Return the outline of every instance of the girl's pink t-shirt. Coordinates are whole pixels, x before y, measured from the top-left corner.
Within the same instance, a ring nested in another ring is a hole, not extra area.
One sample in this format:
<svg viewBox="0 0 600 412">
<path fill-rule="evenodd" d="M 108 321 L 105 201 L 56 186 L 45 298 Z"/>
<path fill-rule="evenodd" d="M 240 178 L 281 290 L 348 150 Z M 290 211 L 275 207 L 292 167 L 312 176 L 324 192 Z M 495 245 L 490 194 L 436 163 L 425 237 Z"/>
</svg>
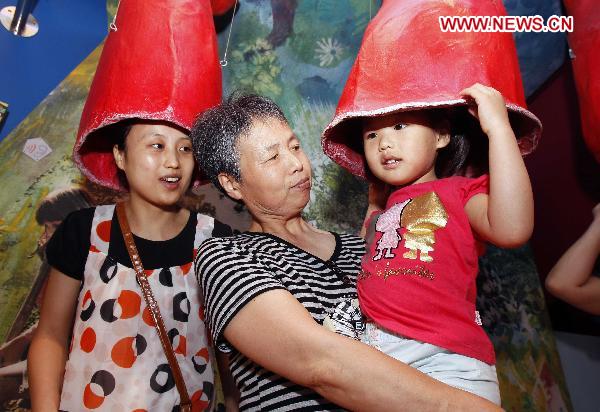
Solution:
<svg viewBox="0 0 600 412">
<path fill-rule="evenodd" d="M 408 186 L 397 190 L 390 195 L 384 211 L 374 213 L 367 223 L 367 252 L 364 257 L 358 283 L 358 291 L 361 309 L 369 319 L 384 328 L 398 334 L 445 348 L 453 352 L 481 360 L 489 364 L 495 364 L 494 348 L 482 327 L 479 314 L 476 310 L 476 278 L 478 271 L 478 257 L 483 246 L 475 239 L 464 208 L 468 200 L 476 194 L 488 192 L 489 176 L 485 175 L 475 179 L 456 176 Z"/>
</svg>

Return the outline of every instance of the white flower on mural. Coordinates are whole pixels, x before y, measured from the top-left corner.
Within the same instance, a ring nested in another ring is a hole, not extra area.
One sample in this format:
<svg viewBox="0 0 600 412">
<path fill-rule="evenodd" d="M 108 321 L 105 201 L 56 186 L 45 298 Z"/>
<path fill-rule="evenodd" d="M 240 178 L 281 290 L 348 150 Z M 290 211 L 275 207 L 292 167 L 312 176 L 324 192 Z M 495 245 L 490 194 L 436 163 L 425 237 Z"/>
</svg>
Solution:
<svg viewBox="0 0 600 412">
<path fill-rule="evenodd" d="M 318 46 L 315 50 L 316 56 L 319 60 L 319 64 L 321 67 L 330 65 L 336 61 L 340 59 L 344 49 L 342 45 L 335 39 L 329 38 L 323 38 L 317 41 L 317 46 Z"/>
</svg>

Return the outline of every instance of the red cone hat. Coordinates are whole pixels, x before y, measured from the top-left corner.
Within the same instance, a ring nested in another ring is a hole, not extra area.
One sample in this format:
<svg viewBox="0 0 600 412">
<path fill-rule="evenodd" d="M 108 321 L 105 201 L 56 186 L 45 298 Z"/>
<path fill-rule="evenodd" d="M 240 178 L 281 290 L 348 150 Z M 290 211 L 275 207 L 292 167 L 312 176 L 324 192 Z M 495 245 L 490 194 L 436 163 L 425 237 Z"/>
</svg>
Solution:
<svg viewBox="0 0 600 412">
<path fill-rule="evenodd" d="M 572 62 L 579 103 L 583 136 L 590 150 L 598 162 L 600 162 L 600 74 L 598 68 L 600 64 L 600 55 L 597 50 L 600 43 L 600 8 L 595 0 L 565 0 L 564 3 L 568 13 L 573 16 L 574 22 L 573 32 L 568 34 L 569 45 L 573 53 Z"/>
<path fill-rule="evenodd" d="M 163 121 L 183 129 L 190 130 L 197 114 L 221 102 L 222 84 L 216 37 L 212 15 L 211 2 L 207 0 L 145 0 L 141 1 L 121 1 L 116 16 L 116 30 L 111 30 L 106 40 L 82 115 L 74 151 L 74 160 L 83 173 L 93 182 L 115 189 L 122 190 L 112 152 L 116 137 L 122 133 L 120 121 L 133 118 Z"/>
<path fill-rule="evenodd" d="M 526 107 L 515 47 L 511 33 L 487 32 L 442 32 L 438 16 L 506 16 L 501 0 L 384 0 L 380 10 L 367 27 L 359 52 L 339 101 L 334 118 L 324 131 L 322 142 L 324 152 L 336 162 L 354 174 L 363 177 L 367 176 L 362 144 L 360 118 L 426 108 L 466 106 L 466 101 L 458 94 L 461 90 L 477 82 L 496 88 L 505 98 L 511 122 L 523 154 L 531 152 L 536 146 L 541 133 L 541 123 Z"/>
</svg>

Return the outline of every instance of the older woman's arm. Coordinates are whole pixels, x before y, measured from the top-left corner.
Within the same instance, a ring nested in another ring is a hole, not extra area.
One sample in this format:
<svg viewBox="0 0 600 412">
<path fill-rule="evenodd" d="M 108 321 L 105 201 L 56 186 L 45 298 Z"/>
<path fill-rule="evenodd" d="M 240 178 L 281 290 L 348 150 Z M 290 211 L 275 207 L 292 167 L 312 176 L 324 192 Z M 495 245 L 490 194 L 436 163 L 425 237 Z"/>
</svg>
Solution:
<svg viewBox="0 0 600 412">
<path fill-rule="evenodd" d="M 402 363 L 364 344 L 329 331 L 316 323 L 307 311 L 289 292 L 280 289 L 265 292 L 254 298 L 239 311 L 225 328 L 224 337 L 247 357 L 266 368 L 294 382 L 312 389 L 331 401 L 350 410 L 438 411 L 442 410 L 481 411 L 501 410 L 497 406 L 484 399 L 441 383 Z"/>
<path fill-rule="evenodd" d="M 551 270 L 546 279 L 545 284 L 548 291 L 555 296 L 580 309 L 600 316 L 600 278 L 592 276 L 593 267 L 600 252 L 600 203 L 593 208 L 594 219 L 592 223 L 583 235 L 568 249 Z"/>
</svg>

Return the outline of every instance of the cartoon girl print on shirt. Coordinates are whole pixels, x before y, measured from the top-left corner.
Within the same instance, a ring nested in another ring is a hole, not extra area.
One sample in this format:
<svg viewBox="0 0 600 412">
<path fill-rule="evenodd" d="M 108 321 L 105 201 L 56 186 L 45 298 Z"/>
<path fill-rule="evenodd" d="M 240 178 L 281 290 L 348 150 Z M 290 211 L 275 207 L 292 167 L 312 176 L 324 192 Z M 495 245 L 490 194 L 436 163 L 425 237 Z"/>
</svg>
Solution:
<svg viewBox="0 0 600 412">
<path fill-rule="evenodd" d="M 375 231 L 382 234 L 376 245 L 377 254 L 373 257 L 373 261 L 377 261 L 383 258 L 390 259 L 395 257 L 393 250 L 399 247 L 400 242 L 404 237 L 404 247 L 408 250 L 403 254 L 404 258 L 416 260 L 417 256 L 422 262 L 433 262 L 433 257 L 429 254 L 434 251 L 435 238 L 434 233 L 437 229 L 445 227 L 448 220 L 447 212 L 437 194 L 433 192 L 428 192 L 419 196 L 394 205 L 372 220 L 370 227 L 368 228 L 367 241 L 370 245 L 373 239 Z M 399 231 L 402 227 L 406 229 L 402 236 Z"/>
<path fill-rule="evenodd" d="M 401 223 L 401 215 L 404 208 L 410 201 L 410 198 L 404 202 L 394 205 L 383 213 L 379 215 L 376 221 L 375 230 L 378 232 L 383 233 L 376 246 L 378 253 L 373 259 L 375 261 L 385 258 L 392 258 L 395 256 L 392 250 L 397 248 L 402 237 L 399 232 Z"/>
</svg>

